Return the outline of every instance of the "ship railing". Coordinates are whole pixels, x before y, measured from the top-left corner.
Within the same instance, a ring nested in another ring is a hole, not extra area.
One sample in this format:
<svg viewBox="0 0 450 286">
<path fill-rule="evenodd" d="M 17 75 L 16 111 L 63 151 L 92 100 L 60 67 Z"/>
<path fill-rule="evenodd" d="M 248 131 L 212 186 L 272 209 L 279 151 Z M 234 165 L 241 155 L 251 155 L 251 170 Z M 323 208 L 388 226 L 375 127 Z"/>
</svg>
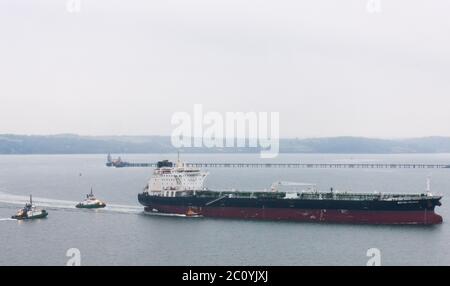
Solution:
<svg viewBox="0 0 450 286">
<path fill-rule="evenodd" d="M 306 191 L 300 192 L 281 192 L 259 191 L 251 192 L 232 190 L 210 191 L 202 191 L 202 194 L 196 194 L 202 197 L 211 197 L 215 200 L 223 199 L 224 197 L 231 196 L 234 198 L 259 198 L 268 199 L 285 198 L 287 193 L 297 193 L 298 199 L 311 200 L 335 200 L 340 201 L 344 200 L 351 201 L 374 200 L 381 201 L 396 201 L 419 200 L 434 198 L 438 198 L 441 196 L 431 196 L 427 194 L 403 194 L 381 193 L 351 193 L 335 191 L 331 192 Z"/>
<path fill-rule="evenodd" d="M 381 193 L 379 194 L 357 193 L 339 193 L 335 192 L 323 193 L 325 192 L 309 193 L 304 192 L 299 194 L 299 198 L 304 199 L 322 199 L 345 200 L 352 200 L 356 201 L 365 200 L 373 200 L 392 201 L 396 201 L 415 200 L 429 198 L 431 197 L 424 194 L 385 194 Z"/>
</svg>

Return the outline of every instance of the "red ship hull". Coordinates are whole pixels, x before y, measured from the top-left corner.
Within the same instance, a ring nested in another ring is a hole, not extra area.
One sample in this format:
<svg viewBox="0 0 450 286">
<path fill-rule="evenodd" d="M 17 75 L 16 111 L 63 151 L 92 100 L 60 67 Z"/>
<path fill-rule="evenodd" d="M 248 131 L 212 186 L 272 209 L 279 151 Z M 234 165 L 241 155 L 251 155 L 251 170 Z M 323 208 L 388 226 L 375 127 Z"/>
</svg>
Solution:
<svg viewBox="0 0 450 286">
<path fill-rule="evenodd" d="M 156 204 L 145 208 L 146 211 L 171 214 L 179 214 L 183 215 L 190 212 L 194 212 L 205 217 L 244 219 L 267 220 L 280 220 L 310 222 L 317 222 L 371 224 L 411 224 L 430 225 L 443 223 L 442 217 L 431 210 L 397 211 L 382 211 L 364 210 L 306 209 L 264 208 L 249 208 L 227 207 L 192 207 L 169 205 L 160 205 Z"/>
</svg>

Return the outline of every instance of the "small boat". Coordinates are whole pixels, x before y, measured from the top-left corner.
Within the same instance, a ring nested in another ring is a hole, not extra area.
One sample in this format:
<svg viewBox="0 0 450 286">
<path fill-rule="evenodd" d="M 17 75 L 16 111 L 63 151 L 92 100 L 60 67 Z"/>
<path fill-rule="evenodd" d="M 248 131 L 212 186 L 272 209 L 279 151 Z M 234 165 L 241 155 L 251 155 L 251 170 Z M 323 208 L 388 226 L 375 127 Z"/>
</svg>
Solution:
<svg viewBox="0 0 450 286">
<path fill-rule="evenodd" d="M 85 208 L 90 209 L 103 208 L 107 205 L 105 203 L 97 199 L 93 194 L 92 187 L 90 193 L 86 195 L 86 199 L 76 205 L 76 208 Z"/>
<path fill-rule="evenodd" d="M 32 202 L 32 197 L 30 194 L 30 202 L 26 203 L 25 207 L 17 211 L 16 215 L 15 215 L 10 218 L 20 220 L 31 219 L 37 219 L 44 218 L 48 216 L 48 212 L 47 211 L 43 209 L 39 209 L 34 206 Z"/>
<path fill-rule="evenodd" d="M 186 217 L 201 217 L 201 214 L 200 213 L 195 211 L 191 208 L 189 208 L 185 214 Z"/>
<path fill-rule="evenodd" d="M 195 211 L 191 208 L 188 208 L 188 209 L 185 213 L 181 214 L 170 213 L 158 212 L 160 211 L 154 208 L 145 207 L 144 210 L 144 214 L 147 215 L 162 216 L 171 217 L 175 217 L 194 218 L 199 218 L 203 217 L 201 214 L 201 213 Z"/>
</svg>

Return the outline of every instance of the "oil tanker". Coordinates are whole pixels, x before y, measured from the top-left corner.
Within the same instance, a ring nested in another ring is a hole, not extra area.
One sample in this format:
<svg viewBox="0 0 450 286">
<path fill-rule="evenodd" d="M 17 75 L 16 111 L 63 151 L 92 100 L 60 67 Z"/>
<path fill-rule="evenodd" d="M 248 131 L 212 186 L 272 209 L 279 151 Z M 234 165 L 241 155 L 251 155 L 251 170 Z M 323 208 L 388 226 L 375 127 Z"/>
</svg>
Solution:
<svg viewBox="0 0 450 286">
<path fill-rule="evenodd" d="M 144 211 L 149 214 L 245 219 L 266 220 L 284 220 L 310 222 L 348 223 L 363 224 L 413 224 L 430 225 L 442 223 L 442 217 L 434 212 L 435 207 L 440 205 L 441 196 L 430 194 L 429 184 L 426 192 L 406 194 L 400 193 L 364 193 L 342 192 L 331 189 L 327 192 L 318 191 L 314 184 L 286 182 L 276 182 L 267 190 L 244 191 L 228 190 L 221 191 L 209 190 L 203 186 L 208 173 L 192 167 L 188 167 L 179 160 L 175 164 L 166 160 L 158 162 L 152 176 L 142 192 L 138 194 L 138 201 L 145 207 Z"/>
</svg>

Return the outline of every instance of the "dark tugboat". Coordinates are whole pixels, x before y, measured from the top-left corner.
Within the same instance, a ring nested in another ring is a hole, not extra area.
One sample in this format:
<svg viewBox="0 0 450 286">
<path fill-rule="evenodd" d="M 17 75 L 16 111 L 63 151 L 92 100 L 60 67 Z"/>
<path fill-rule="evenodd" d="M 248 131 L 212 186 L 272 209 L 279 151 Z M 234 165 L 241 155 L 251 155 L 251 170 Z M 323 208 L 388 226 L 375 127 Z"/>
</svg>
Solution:
<svg viewBox="0 0 450 286">
<path fill-rule="evenodd" d="M 103 202 L 97 199 L 93 194 L 92 187 L 90 193 L 86 195 L 86 199 L 76 205 L 76 208 L 82 208 L 93 209 L 102 208 L 106 207 L 106 204 Z"/>
<path fill-rule="evenodd" d="M 48 216 L 48 212 L 47 211 L 43 209 L 39 209 L 34 206 L 32 202 L 32 197 L 30 194 L 30 202 L 26 203 L 25 207 L 17 211 L 16 215 L 15 215 L 10 218 L 20 220 L 33 219 L 37 219 L 44 218 Z"/>
</svg>

